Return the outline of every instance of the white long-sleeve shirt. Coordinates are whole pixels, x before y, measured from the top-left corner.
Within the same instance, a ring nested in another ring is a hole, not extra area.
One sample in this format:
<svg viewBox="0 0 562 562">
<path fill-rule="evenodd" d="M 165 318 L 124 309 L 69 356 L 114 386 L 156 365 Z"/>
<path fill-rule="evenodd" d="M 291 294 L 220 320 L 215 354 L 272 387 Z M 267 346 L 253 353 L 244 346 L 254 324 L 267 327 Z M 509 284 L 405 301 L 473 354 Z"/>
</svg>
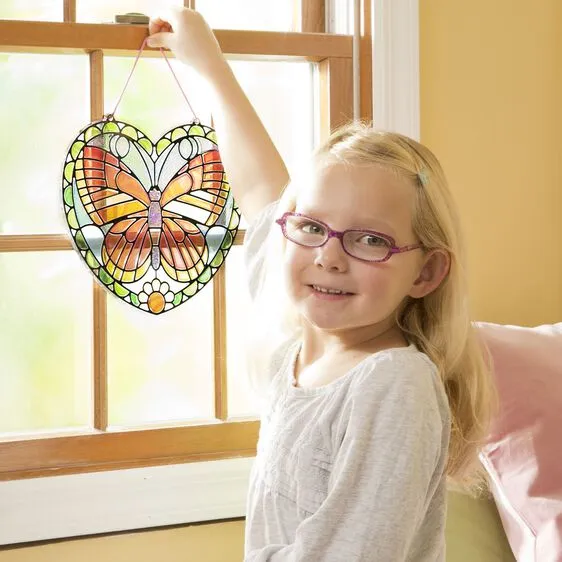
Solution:
<svg viewBox="0 0 562 562">
<path fill-rule="evenodd" d="M 447 397 L 434 364 L 413 346 L 385 350 L 369 356 L 340 378 L 323 387 L 303 388 L 294 386 L 293 373 L 300 342 L 294 339 L 279 347 L 272 360 L 267 404 L 262 418 L 256 459 L 251 476 L 246 519 L 245 562 L 445 562 L 446 479 L 445 469 L 450 433 L 450 415 Z M 275 213 L 274 205 L 261 215 L 247 233 L 247 258 L 252 279 L 258 279 L 263 261 L 259 254 Z"/>
</svg>

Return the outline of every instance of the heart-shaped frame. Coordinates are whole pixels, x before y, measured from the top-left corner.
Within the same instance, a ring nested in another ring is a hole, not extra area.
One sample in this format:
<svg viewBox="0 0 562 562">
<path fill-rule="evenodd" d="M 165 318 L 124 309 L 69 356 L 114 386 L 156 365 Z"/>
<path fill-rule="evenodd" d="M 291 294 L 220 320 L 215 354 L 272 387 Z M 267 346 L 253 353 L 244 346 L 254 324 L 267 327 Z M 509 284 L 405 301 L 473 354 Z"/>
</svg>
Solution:
<svg viewBox="0 0 562 562">
<path fill-rule="evenodd" d="M 220 158 L 214 129 L 198 123 L 175 127 L 154 143 L 142 132 L 132 125 L 110 118 L 92 123 L 82 130 L 70 146 L 63 169 L 62 194 L 66 220 L 76 249 L 92 272 L 105 288 L 122 300 L 137 308 L 153 314 L 159 314 L 173 309 L 190 299 L 209 282 L 222 264 L 235 238 L 240 220 Z"/>
</svg>

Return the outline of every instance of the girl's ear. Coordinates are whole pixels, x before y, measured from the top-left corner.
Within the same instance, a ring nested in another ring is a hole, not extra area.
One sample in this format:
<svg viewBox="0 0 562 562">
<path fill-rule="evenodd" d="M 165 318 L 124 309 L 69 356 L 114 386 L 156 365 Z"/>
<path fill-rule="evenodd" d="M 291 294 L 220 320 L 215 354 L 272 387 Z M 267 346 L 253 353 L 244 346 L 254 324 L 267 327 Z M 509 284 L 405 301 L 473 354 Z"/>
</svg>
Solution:
<svg viewBox="0 0 562 562">
<path fill-rule="evenodd" d="M 443 250 L 433 250 L 426 255 L 424 263 L 417 279 L 415 280 L 409 293 L 412 298 L 421 298 L 429 294 L 437 288 L 448 274 L 451 262 L 449 253 Z"/>
</svg>

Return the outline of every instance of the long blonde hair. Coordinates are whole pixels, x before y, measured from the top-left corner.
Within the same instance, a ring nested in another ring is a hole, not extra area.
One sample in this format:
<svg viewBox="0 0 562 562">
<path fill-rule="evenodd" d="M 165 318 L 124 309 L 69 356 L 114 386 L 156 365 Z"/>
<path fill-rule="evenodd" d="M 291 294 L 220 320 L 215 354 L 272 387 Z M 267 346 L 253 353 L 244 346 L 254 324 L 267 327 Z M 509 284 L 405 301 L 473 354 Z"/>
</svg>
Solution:
<svg viewBox="0 0 562 562">
<path fill-rule="evenodd" d="M 443 171 L 437 159 L 430 150 L 421 144 L 401 134 L 379 131 L 365 124 L 353 122 L 335 131 L 315 153 L 315 160 L 319 162 L 326 158 L 353 164 L 367 164 L 383 166 L 416 185 L 412 228 L 426 251 L 441 249 L 449 254 L 451 262 L 449 273 L 439 287 L 427 296 L 417 299 L 407 297 L 396 312 L 396 321 L 406 338 L 421 351 L 427 354 L 436 365 L 448 397 L 451 414 L 451 436 L 448 454 L 447 475 L 452 481 L 471 494 L 481 493 L 486 487 L 485 473 L 478 460 L 478 453 L 488 433 L 491 420 L 497 408 L 497 396 L 490 372 L 486 349 L 478 339 L 470 318 L 465 267 L 465 253 L 458 214 Z M 294 209 L 298 187 L 290 184 L 282 196 L 279 213 Z M 294 316 L 285 314 L 285 334 L 290 324 L 296 332 L 298 327 Z M 275 289 L 275 301 L 287 312 L 288 303 L 281 299 L 279 290 Z M 280 272 L 269 269 L 268 280 L 280 279 Z M 262 294 L 269 300 L 274 296 L 266 291 Z M 276 259 L 269 262 L 271 268 L 281 260 Z M 270 255 L 277 253 L 272 248 Z"/>
</svg>

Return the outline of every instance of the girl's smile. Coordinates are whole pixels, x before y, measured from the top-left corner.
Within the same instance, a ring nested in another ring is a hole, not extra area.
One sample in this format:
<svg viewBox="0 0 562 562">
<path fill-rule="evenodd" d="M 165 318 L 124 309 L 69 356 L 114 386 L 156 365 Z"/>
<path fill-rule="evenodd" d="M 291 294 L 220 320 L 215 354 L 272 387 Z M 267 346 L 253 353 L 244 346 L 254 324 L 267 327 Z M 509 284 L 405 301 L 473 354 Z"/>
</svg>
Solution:
<svg viewBox="0 0 562 562">
<path fill-rule="evenodd" d="M 344 300 L 347 298 L 354 296 L 354 294 L 349 292 L 344 291 L 340 289 L 329 288 L 317 285 L 310 285 L 311 290 L 312 289 L 314 296 L 323 300 L 331 301 L 335 301 Z"/>
</svg>

